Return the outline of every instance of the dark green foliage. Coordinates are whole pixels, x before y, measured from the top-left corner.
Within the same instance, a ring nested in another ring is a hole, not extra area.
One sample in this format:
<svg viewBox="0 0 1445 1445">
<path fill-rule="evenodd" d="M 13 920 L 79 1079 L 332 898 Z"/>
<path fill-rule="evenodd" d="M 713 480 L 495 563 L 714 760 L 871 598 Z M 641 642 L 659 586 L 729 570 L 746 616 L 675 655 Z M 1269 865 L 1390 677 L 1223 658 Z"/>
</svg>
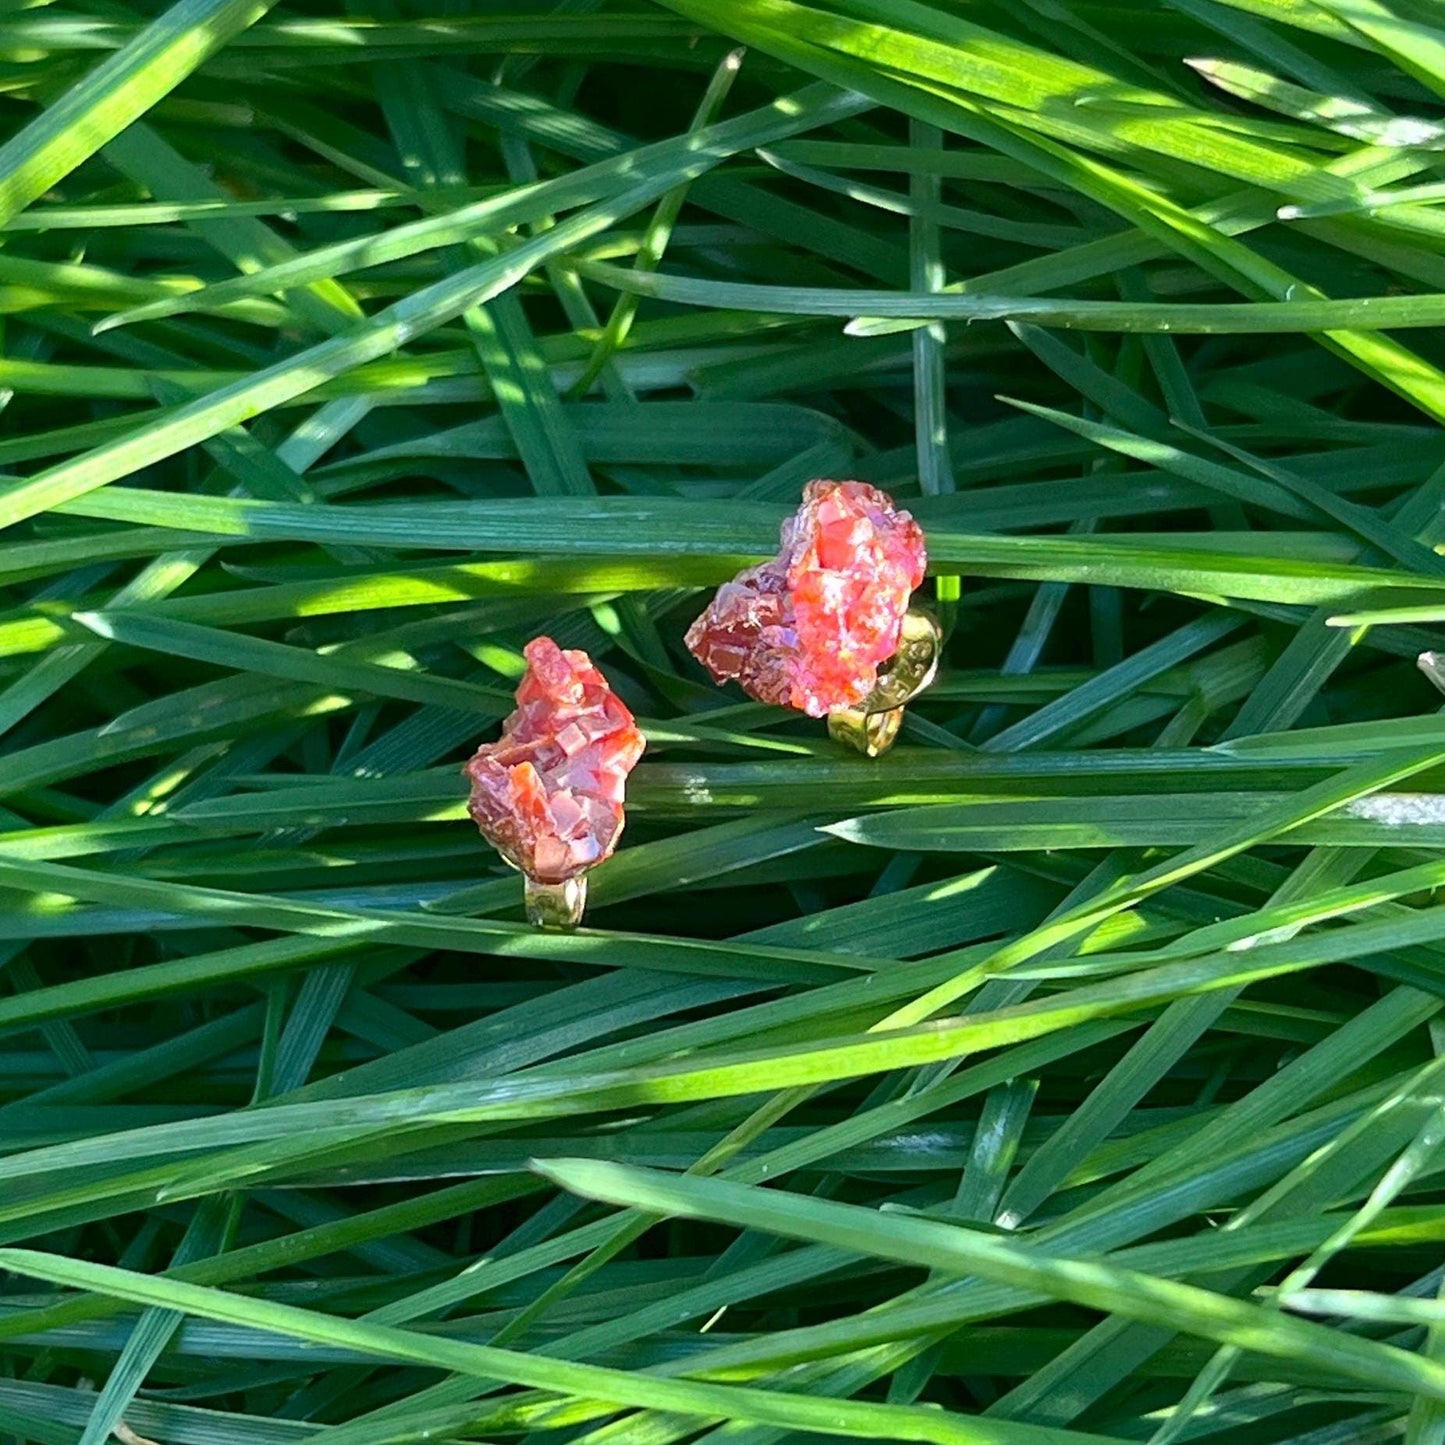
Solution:
<svg viewBox="0 0 1445 1445">
<path fill-rule="evenodd" d="M 33 5 L 0 4 L 0 986 L 0 1441 L 5 1445 L 365 1445 L 482 1440 L 759 1445 L 824 1436 L 961 1445 L 1216 1441 L 1224 1445 L 1445 1445 L 1445 1063 L 1445 714 L 1416 657 L 1445 646 L 1445 260 L 1445 19 L 1424 0 L 493 0 L 268 7 L 265 0 Z M 811 476 L 861 476 L 893 491 L 927 526 L 948 665 L 883 760 L 843 755 L 815 724 L 711 688 L 680 644 L 708 589 L 763 552 Z M 521 923 L 519 888 L 466 822 L 459 764 L 507 711 L 524 641 L 541 631 L 593 652 L 648 731 L 623 851 L 595 875 L 586 929 L 544 936 Z"/>
</svg>

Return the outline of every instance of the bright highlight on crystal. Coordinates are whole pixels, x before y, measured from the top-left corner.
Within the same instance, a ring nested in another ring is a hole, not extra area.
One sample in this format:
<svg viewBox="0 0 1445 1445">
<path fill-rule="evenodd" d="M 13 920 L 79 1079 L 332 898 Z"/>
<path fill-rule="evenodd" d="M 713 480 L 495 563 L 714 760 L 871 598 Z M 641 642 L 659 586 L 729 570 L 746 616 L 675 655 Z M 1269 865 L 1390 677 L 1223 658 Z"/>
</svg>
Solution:
<svg viewBox="0 0 1445 1445">
<path fill-rule="evenodd" d="M 926 550 L 922 531 L 909 513 L 896 508 L 888 494 L 863 482 L 815 480 L 806 485 L 802 506 L 781 527 L 781 551 L 775 559 L 745 570 L 722 587 L 688 632 L 685 643 L 718 683 L 735 679 L 751 697 L 819 717 L 860 704 L 876 686 L 879 667 L 897 652 L 911 593 L 925 578 Z"/>
<path fill-rule="evenodd" d="M 529 666 L 517 691 L 517 708 L 506 721 L 501 739 L 481 746 L 463 770 L 471 782 L 469 812 L 488 841 L 529 879 L 541 884 L 559 884 L 575 878 L 613 853 L 624 826 L 623 801 L 627 777 L 646 746 L 631 714 L 583 650 L 563 650 L 550 638 L 538 637 L 523 650 Z"/>
</svg>

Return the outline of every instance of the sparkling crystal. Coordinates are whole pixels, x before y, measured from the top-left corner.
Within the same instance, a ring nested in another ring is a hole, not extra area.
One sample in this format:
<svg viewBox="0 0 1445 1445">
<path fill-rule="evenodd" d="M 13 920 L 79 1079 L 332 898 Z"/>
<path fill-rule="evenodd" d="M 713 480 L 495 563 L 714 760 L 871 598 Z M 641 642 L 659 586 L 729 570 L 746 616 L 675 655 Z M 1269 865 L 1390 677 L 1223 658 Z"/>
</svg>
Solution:
<svg viewBox="0 0 1445 1445">
<path fill-rule="evenodd" d="M 859 704 L 873 688 L 881 665 L 896 652 L 911 593 L 923 580 L 927 558 L 923 533 L 909 513 L 896 508 L 887 494 L 863 482 L 816 480 L 807 484 L 801 507 L 782 525 L 778 557 L 743 571 L 723 586 L 686 635 L 686 645 L 717 681 L 735 680 L 754 698 L 820 716 Z"/>
<path fill-rule="evenodd" d="M 644 750 L 644 741 L 630 713 L 583 650 L 563 650 L 550 638 L 538 637 L 523 650 L 529 666 L 516 693 L 517 704 L 497 742 L 482 745 L 463 770 L 471 783 L 470 814 L 484 835 L 508 861 L 539 883 L 562 883 L 612 855 L 624 825 L 625 780 Z"/>
</svg>

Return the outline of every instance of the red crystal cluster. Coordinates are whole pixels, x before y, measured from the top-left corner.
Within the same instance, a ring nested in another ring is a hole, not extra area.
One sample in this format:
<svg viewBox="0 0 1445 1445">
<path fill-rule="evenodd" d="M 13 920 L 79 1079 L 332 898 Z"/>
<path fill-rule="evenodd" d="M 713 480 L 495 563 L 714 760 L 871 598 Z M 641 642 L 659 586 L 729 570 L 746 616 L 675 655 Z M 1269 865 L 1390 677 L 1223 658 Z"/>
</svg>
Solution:
<svg viewBox="0 0 1445 1445">
<path fill-rule="evenodd" d="M 806 484 L 802 506 L 782 525 L 780 555 L 726 582 L 686 635 L 686 645 L 718 682 L 736 680 L 751 697 L 820 716 L 859 704 L 876 685 L 878 668 L 898 650 L 901 624 L 912 592 L 922 583 L 927 560 L 923 533 L 910 514 L 895 507 L 889 495 L 863 482 L 816 480 Z"/>
<path fill-rule="evenodd" d="M 563 650 L 550 638 L 538 637 L 524 648 L 528 667 L 516 694 L 517 705 L 498 742 L 482 745 L 463 770 L 471 783 L 469 812 L 488 841 L 511 863 L 539 883 L 562 883 L 612 855 L 624 825 L 623 801 L 626 779 L 646 746 L 631 714 L 583 650 Z"/>
</svg>

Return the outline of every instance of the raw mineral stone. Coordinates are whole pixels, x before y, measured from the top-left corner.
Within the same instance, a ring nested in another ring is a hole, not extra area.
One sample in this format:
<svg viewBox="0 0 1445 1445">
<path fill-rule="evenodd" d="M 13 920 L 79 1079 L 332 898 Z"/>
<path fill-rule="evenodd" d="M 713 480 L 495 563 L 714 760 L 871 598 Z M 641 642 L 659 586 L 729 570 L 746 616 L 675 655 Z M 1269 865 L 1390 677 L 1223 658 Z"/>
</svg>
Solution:
<svg viewBox="0 0 1445 1445">
<path fill-rule="evenodd" d="M 516 693 L 517 704 L 497 742 L 482 745 L 463 770 L 471 783 L 469 812 L 488 841 L 514 866 L 540 883 L 558 883 L 577 876 L 612 855 L 623 828 L 625 780 L 646 746 L 631 714 L 583 650 L 563 650 L 550 638 L 538 637 L 523 650 L 529 666 Z"/>
<path fill-rule="evenodd" d="M 883 491 L 863 482 L 818 480 L 807 483 L 801 508 L 782 525 L 779 556 L 742 572 L 723 586 L 686 635 L 686 645 L 719 683 L 735 679 L 751 697 L 818 717 L 860 704 L 875 685 L 879 667 L 897 651 L 903 616 L 926 571 L 926 547 L 921 527 Z"/>
</svg>

